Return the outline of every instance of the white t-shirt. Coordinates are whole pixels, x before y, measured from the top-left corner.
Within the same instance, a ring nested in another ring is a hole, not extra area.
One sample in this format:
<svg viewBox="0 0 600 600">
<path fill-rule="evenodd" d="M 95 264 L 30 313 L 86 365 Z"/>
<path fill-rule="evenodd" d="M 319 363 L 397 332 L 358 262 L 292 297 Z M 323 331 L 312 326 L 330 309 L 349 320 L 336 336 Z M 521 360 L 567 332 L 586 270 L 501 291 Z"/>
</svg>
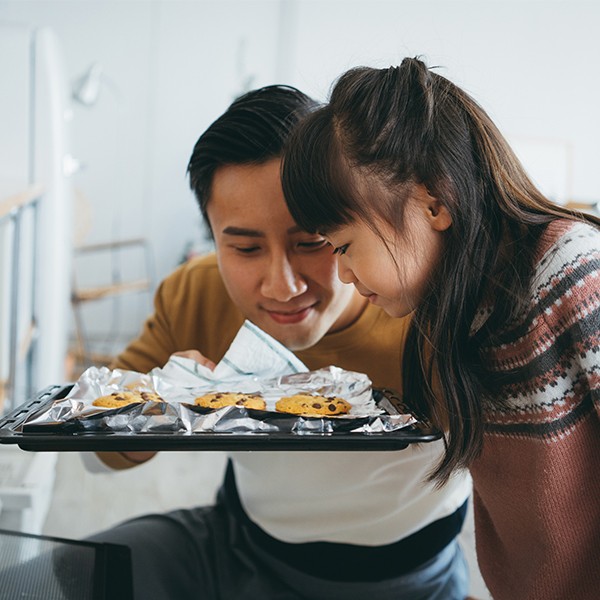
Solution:
<svg viewBox="0 0 600 600">
<path fill-rule="evenodd" d="M 471 478 L 467 471 L 455 473 L 446 485 L 437 490 L 432 483 L 422 483 L 444 453 L 443 441 L 437 441 L 410 446 L 400 451 L 329 452 L 231 452 L 240 500 L 249 517 L 271 536 L 288 543 L 321 541 L 372 546 L 393 543 L 454 512 L 462 505 L 471 493 Z"/>
</svg>

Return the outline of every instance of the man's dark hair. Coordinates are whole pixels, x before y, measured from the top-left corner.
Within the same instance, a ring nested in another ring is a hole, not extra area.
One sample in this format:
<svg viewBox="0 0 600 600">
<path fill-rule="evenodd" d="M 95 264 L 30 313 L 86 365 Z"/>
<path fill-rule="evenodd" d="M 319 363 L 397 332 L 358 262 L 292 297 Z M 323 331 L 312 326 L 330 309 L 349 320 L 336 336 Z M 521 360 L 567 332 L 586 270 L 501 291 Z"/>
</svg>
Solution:
<svg viewBox="0 0 600 600">
<path fill-rule="evenodd" d="M 317 107 L 317 102 L 294 87 L 281 85 L 271 85 L 248 92 L 236 99 L 223 114 L 212 123 L 195 144 L 187 169 L 190 180 L 190 186 L 196 197 L 202 214 L 208 225 L 207 210 L 214 174 L 219 167 L 228 165 L 261 164 L 281 155 L 284 146 L 292 130 L 301 118 Z"/>
</svg>

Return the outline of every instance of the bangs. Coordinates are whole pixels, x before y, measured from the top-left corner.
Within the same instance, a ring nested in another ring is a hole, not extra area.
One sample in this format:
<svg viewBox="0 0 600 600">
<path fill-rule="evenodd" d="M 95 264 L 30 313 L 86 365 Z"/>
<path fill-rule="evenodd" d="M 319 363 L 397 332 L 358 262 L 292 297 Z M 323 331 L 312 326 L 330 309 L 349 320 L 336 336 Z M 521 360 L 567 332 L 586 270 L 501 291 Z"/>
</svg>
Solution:
<svg viewBox="0 0 600 600">
<path fill-rule="evenodd" d="M 282 184 L 284 194 L 290 213 L 299 226 L 311 233 L 317 232 L 325 234 L 354 220 L 356 203 L 354 199 L 356 191 L 353 181 L 351 165 L 343 152 L 336 132 L 333 114 L 327 105 L 311 114 L 302 121 L 293 133 L 284 149 L 282 165 Z"/>
</svg>

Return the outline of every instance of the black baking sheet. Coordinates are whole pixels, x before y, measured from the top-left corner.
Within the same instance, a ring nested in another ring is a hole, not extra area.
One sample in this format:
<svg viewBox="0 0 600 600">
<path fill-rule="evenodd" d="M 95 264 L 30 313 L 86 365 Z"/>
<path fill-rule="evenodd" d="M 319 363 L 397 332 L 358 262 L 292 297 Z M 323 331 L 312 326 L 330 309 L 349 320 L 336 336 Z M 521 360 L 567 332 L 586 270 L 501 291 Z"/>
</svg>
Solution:
<svg viewBox="0 0 600 600">
<path fill-rule="evenodd" d="M 423 424 L 414 424 L 395 431 L 368 434 L 345 431 L 343 427 L 331 433 L 305 433 L 301 435 L 293 432 L 245 433 L 212 432 L 184 433 L 175 432 L 155 433 L 96 431 L 83 431 L 74 426 L 70 429 L 62 424 L 54 430 L 46 426 L 35 429 L 22 426 L 36 414 L 43 411 L 54 401 L 65 397 L 72 388 L 72 384 L 49 386 L 35 397 L 0 419 L 0 443 L 17 445 L 24 450 L 35 451 L 147 451 L 208 450 L 233 451 L 237 450 L 270 451 L 276 450 L 323 451 L 384 451 L 405 449 L 409 444 L 429 442 L 442 438 L 440 432 Z M 377 403 L 390 402 L 397 405 L 401 401 L 389 390 L 374 390 L 374 398 Z"/>
</svg>

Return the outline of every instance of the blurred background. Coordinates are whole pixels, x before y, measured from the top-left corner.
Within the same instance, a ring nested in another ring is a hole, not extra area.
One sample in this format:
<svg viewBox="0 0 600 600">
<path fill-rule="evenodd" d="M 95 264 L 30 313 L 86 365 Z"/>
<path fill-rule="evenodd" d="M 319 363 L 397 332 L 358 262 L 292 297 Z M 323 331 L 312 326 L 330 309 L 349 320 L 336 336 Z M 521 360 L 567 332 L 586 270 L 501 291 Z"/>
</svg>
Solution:
<svg viewBox="0 0 600 600">
<path fill-rule="evenodd" d="M 600 199 L 600 181 L 595 170 L 600 151 L 600 121 L 594 107 L 600 105 L 600 83 L 595 70 L 600 61 L 600 3 L 574 0 L 437 1 L 375 0 L 63 0 L 0 0 L 0 413 L 16 406 L 44 386 L 71 380 L 88 364 L 106 361 L 136 335 L 151 308 L 152 294 L 158 282 L 189 256 L 212 248 L 186 180 L 186 166 L 196 139 L 235 97 L 251 88 L 274 83 L 291 84 L 324 101 L 333 82 L 346 69 L 359 65 L 385 67 L 417 54 L 476 98 L 511 142 L 537 184 L 555 201 L 593 208 Z M 97 497 L 104 483 L 90 483 L 73 457 L 64 457 L 63 467 L 82 492 Z M 58 514 L 70 488 L 58 487 Z M 98 527 L 121 516 L 113 513 L 95 522 Z M 220 479 L 221 456 L 214 470 L 209 470 L 216 483 Z M 17 476 L 6 466 L 5 486 Z M 70 510 L 82 507 L 78 496 Z M 41 524 L 45 508 L 37 512 Z M 202 488 L 212 497 L 212 486 Z M 54 472 L 49 463 L 42 472 Z"/>
<path fill-rule="evenodd" d="M 399 63 L 403 57 L 419 55 L 473 95 L 487 110 L 511 142 L 542 189 L 559 202 L 595 203 L 600 197 L 600 184 L 594 170 L 600 142 L 600 121 L 592 108 L 600 103 L 600 84 L 593 74 L 600 55 L 598 32 L 600 9 L 596 2 L 519 0 L 511 1 L 252 0 L 138 1 L 82 0 L 0 1 L 0 24 L 5 37 L 23 27 L 32 45 L 45 28 L 55 36 L 65 89 L 68 135 L 63 148 L 68 157 L 64 223 L 69 222 L 75 254 L 68 281 L 57 272 L 54 281 L 76 288 L 75 316 L 68 314 L 68 344 L 75 359 L 82 352 L 111 355 L 134 336 L 150 308 L 151 288 L 189 255 L 211 248 L 186 179 L 186 165 L 197 137 L 236 96 L 250 88 L 273 83 L 289 83 L 324 101 L 335 78 L 350 67 L 362 64 L 381 67 Z M 16 93 L 15 71 L 23 73 L 24 56 L 5 44 L 1 59 L 0 124 L 10 125 L 13 137 L 20 137 L 9 98 Z M 4 155 L 12 151 L 16 142 L 3 133 L 0 140 Z M 6 164 L 0 168 L 0 181 L 10 176 Z M 117 290 L 103 289 L 112 284 L 122 284 Z"/>
</svg>

